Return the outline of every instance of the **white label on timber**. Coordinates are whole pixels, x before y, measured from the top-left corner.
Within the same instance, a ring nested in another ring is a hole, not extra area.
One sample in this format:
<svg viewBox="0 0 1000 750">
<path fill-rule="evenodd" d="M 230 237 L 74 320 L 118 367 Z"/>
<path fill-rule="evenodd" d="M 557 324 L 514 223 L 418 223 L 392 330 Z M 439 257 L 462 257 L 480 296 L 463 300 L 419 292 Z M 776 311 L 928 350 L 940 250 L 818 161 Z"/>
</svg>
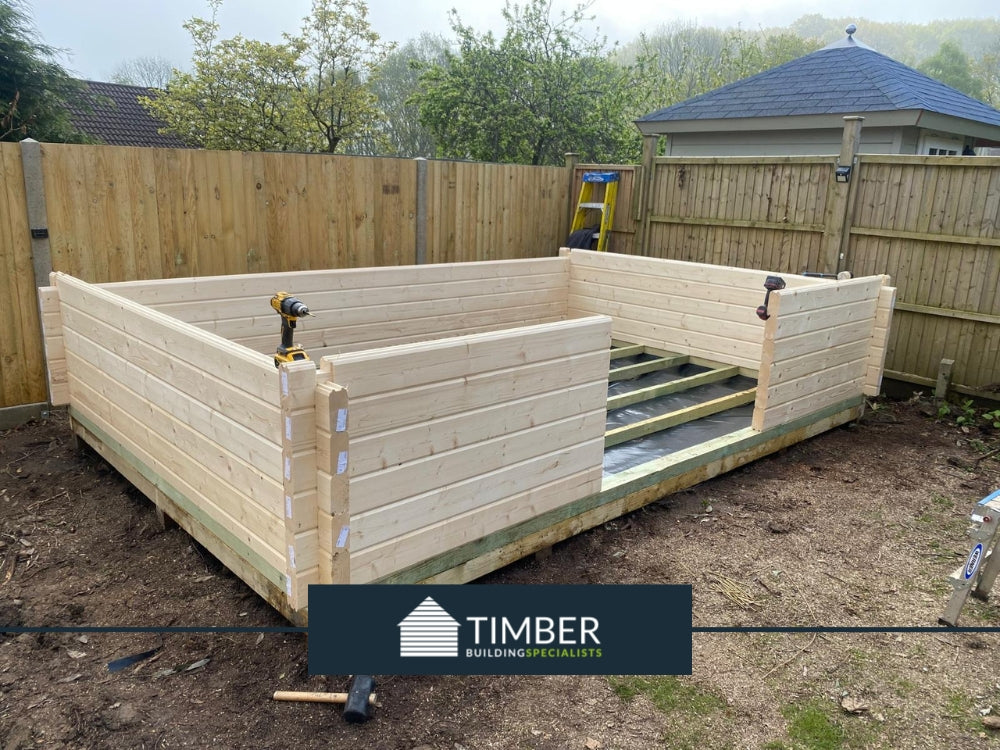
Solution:
<svg viewBox="0 0 1000 750">
<path fill-rule="evenodd" d="M 346 430 L 347 420 L 347 409 L 345 408 L 338 409 L 336 424 L 336 432 L 342 432 Z"/>
<path fill-rule="evenodd" d="M 288 556 L 291 568 L 294 569 L 296 568 L 295 555 L 294 546 L 290 545 L 288 547 Z"/>
<path fill-rule="evenodd" d="M 341 451 L 338 456 L 337 475 L 342 474 L 347 470 L 348 455 L 347 451 Z"/>
<path fill-rule="evenodd" d="M 288 378 L 287 371 L 282 370 L 280 375 L 282 396 L 289 396 L 289 391 Z"/>
<path fill-rule="evenodd" d="M 292 505 L 292 498 L 286 494 L 285 500 L 286 510 L 286 517 L 291 520 L 293 516 Z"/>
<path fill-rule="evenodd" d="M 971 521 L 975 522 L 980 523 L 984 522 L 985 518 L 982 516 L 976 514 L 972 514 L 971 517 Z"/>
<path fill-rule="evenodd" d="M 347 543 L 349 532 L 349 526 L 343 526 L 338 537 L 336 545 L 339 548 L 344 548 Z"/>
<path fill-rule="evenodd" d="M 292 593 L 292 582 L 290 577 L 286 577 L 286 592 L 287 596 L 291 597 Z"/>
<path fill-rule="evenodd" d="M 292 438 L 292 421 L 290 417 L 285 417 L 285 433 L 286 439 L 290 441 Z"/>
<path fill-rule="evenodd" d="M 291 457 L 285 457 L 284 462 L 284 477 L 286 480 L 290 480 L 291 474 Z"/>
</svg>

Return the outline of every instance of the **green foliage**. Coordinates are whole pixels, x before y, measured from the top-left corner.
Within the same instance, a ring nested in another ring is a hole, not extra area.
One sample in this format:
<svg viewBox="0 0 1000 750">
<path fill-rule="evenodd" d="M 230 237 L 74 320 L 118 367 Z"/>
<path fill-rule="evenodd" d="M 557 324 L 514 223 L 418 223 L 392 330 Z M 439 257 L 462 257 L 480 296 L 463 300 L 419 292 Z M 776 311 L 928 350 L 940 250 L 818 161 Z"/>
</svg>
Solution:
<svg viewBox="0 0 1000 750">
<path fill-rule="evenodd" d="M 341 141 L 372 138 L 381 115 L 377 106 L 377 99 L 368 83 L 377 75 L 394 45 L 381 43 L 379 35 L 371 28 L 367 18 L 367 7 L 362 0 L 313 0 L 311 15 L 305 19 L 301 37 L 285 36 L 287 44 L 297 52 L 300 65 L 294 73 L 295 90 L 308 115 L 308 134 L 307 150 L 334 152 Z"/>
<path fill-rule="evenodd" d="M 578 151 L 584 161 L 602 162 L 631 161 L 638 159 L 641 139 L 631 122 L 634 112 L 633 69 L 615 64 L 605 51 L 605 40 L 583 36 L 584 5 L 553 19 L 548 0 L 530 0 L 523 6 L 506 4 L 503 14 L 507 29 L 499 40 L 490 32 L 480 34 L 462 22 L 454 11 L 450 16 L 452 29 L 457 38 L 454 51 L 446 52 L 444 63 L 430 66 L 420 78 L 420 88 L 413 98 L 420 111 L 420 119 L 437 140 L 439 156 L 509 163 L 562 165 L 566 151 Z"/>
<path fill-rule="evenodd" d="M 623 49 L 619 57 L 623 62 L 634 62 L 640 71 L 643 94 L 640 98 L 651 105 L 650 109 L 662 108 L 782 64 L 818 49 L 819 43 L 785 32 L 751 34 L 740 29 L 721 30 L 687 25 L 674 25 L 661 28 L 648 36 L 644 35 Z"/>
<path fill-rule="evenodd" d="M 983 101 L 996 108 L 1000 108 L 1000 33 L 998 33 L 997 38 L 993 45 L 983 53 L 979 60 L 972 64 L 973 74 L 983 83 Z"/>
<path fill-rule="evenodd" d="M 85 108 L 82 85 L 70 77 L 56 60 L 56 50 L 40 41 L 27 12 L 18 0 L 0 0 L 0 115 L 0 141 L 19 141 L 28 137 L 47 142 L 85 142 L 91 140 L 72 126 L 69 107 Z"/>
<path fill-rule="evenodd" d="M 335 152 L 342 142 L 369 137 L 379 118 L 375 97 L 366 83 L 374 76 L 391 47 L 382 44 L 367 22 L 367 8 L 361 0 L 315 0 L 298 36 L 285 34 L 283 44 L 264 43 L 239 36 L 219 41 L 216 17 L 223 0 L 209 0 L 211 19 L 192 18 L 184 26 L 194 40 L 193 73 L 174 70 L 165 94 L 153 99 L 143 99 L 144 106 L 167 123 L 167 130 L 189 143 L 215 149 L 246 150 L 286 150 Z"/>
<path fill-rule="evenodd" d="M 636 676 L 616 679 L 611 682 L 612 688 L 622 701 L 627 702 L 640 694 L 645 695 L 656 708 L 665 713 L 680 711 L 699 716 L 713 713 L 726 707 L 724 699 L 713 693 L 702 690 L 691 683 L 676 676 Z"/>
<path fill-rule="evenodd" d="M 937 53 L 923 62 L 918 69 L 925 74 L 960 91 L 974 98 L 982 100 L 984 93 L 984 87 L 982 82 L 973 76 L 968 56 L 953 42 L 947 41 L 941 44 Z"/>
<path fill-rule="evenodd" d="M 428 128 L 421 124 L 419 106 L 410 98 L 417 91 L 419 78 L 423 71 L 435 65 L 441 65 L 445 63 L 448 44 L 443 37 L 423 33 L 418 39 L 410 41 L 387 56 L 378 76 L 370 81 L 371 89 L 375 95 L 382 117 L 377 127 L 382 154 L 403 157 L 433 157 L 437 151 L 435 140 Z M 376 143 L 357 142 L 348 150 L 352 153 L 373 154 L 379 153 Z"/>
<path fill-rule="evenodd" d="M 949 401 L 943 400 L 938 404 L 937 414 L 938 418 L 954 422 L 957 426 L 967 428 L 977 427 L 987 431 L 994 430 L 1000 430 L 1000 408 L 980 408 L 973 399 L 965 398 L 965 399 Z"/>
<path fill-rule="evenodd" d="M 955 42 L 971 60 L 977 60 L 992 48 L 1000 35 L 1000 18 L 937 20 L 923 24 L 904 22 L 880 22 L 860 17 L 826 18 L 818 14 L 806 14 L 782 30 L 807 39 L 816 39 L 822 46 L 843 38 L 848 23 L 856 23 L 858 30 L 854 38 L 913 68 L 936 53 L 944 41 Z"/>
</svg>

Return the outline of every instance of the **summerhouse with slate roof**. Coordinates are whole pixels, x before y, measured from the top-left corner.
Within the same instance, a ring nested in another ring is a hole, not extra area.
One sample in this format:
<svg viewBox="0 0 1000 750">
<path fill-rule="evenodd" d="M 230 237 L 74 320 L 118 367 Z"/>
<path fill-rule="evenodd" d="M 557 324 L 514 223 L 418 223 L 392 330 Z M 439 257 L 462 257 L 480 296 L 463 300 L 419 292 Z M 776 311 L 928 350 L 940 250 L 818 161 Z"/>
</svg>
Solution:
<svg viewBox="0 0 1000 750">
<path fill-rule="evenodd" d="M 635 121 L 642 134 L 666 136 L 666 155 L 673 156 L 810 155 L 839 154 L 845 116 L 864 116 L 860 153 L 940 155 L 967 154 L 977 147 L 1000 146 L 1000 111 L 993 108 L 888 57 L 854 39 L 855 26 L 850 25 L 847 38 L 782 65 L 649 114 Z"/>
<path fill-rule="evenodd" d="M 158 133 L 159 129 L 165 127 L 165 123 L 152 116 L 139 101 L 140 96 L 156 97 L 157 91 L 147 87 L 91 81 L 83 81 L 86 105 L 71 112 L 71 120 L 77 129 L 108 145 L 177 148 L 187 147 L 180 139 L 173 135 Z"/>
</svg>

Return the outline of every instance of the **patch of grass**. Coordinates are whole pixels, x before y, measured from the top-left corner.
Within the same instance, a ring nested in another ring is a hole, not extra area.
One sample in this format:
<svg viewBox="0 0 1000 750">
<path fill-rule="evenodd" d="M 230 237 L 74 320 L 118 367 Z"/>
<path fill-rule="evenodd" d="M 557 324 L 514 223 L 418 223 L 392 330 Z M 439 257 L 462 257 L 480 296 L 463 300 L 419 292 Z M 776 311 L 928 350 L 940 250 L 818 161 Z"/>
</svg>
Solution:
<svg viewBox="0 0 1000 750">
<path fill-rule="evenodd" d="M 782 713 L 788 722 L 788 735 L 792 742 L 791 748 L 795 750 L 842 750 L 848 748 L 860 748 L 869 745 L 871 730 L 865 725 L 855 722 L 848 725 L 842 724 L 840 710 L 831 702 L 815 699 L 807 702 L 789 704 L 782 709 Z M 783 742 L 774 741 L 767 746 L 773 750 L 788 750 Z"/>
<path fill-rule="evenodd" d="M 841 724 L 830 717 L 828 706 L 818 701 L 812 701 L 804 704 L 793 704 L 785 707 L 782 712 L 789 722 L 788 733 L 791 739 L 809 750 L 836 750 L 845 746 L 846 734 Z"/>
<path fill-rule="evenodd" d="M 661 712 L 668 718 L 669 730 L 661 739 L 664 746 L 676 750 L 695 750 L 704 746 L 703 739 L 705 735 L 714 731 L 713 723 L 717 714 L 726 710 L 727 702 L 717 693 L 699 687 L 691 681 L 675 676 L 625 676 L 609 678 L 609 682 L 614 691 L 623 702 L 629 702 L 639 695 L 643 695 Z"/>
<path fill-rule="evenodd" d="M 611 678 L 611 686 L 620 699 L 626 702 L 641 694 L 647 697 L 657 709 L 665 713 L 681 711 L 692 715 L 701 716 L 713 713 L 726 707 L 726 701 L 716 694 L 699 688 L 693 684 L 672 675 L 665 676 L 642 676 Z"/>
<path fill-rule="evenodd" d="M 895 691 L 898 696 L 902 698 L 908 697 L 916 691 L 917 685 L 911 681 L 905 678 L 899 678 L 895 685 Z"/>
<path fill-rule="evenodd" d="M 943 510 L 950 510 L 954 508 L 955 504 L 953 500 L 943 495 L 936 494 L 932 496 L 931 500 L 934 505 Z"/>
<path fill-rule="evenodd" d="M 980 722 L 976 712 L 975 702 L 971 697 L 959 692 L 949 692 L 946 698 L 944 708 L 944 715 L 955 722 L 966 731 L 974 731 L 980 729 Z"/>
</svg>

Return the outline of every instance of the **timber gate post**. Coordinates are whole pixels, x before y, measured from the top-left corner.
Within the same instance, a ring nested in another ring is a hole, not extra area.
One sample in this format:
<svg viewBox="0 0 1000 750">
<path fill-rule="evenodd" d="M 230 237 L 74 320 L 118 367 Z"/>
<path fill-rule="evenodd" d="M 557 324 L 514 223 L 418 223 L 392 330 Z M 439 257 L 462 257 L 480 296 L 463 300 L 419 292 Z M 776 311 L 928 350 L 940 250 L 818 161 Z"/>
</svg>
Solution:
<svg viewBox="0 0 1000 750">
<path fill-rule="evenodd" d="M 648 255 L 647 243 L 649 223 L 648 219 L 651 212 L 651 203 L 653 191 L 653 182 L 655 178 L 655 158 L 657 154 L 660 136 L 654 135 L 648 135 L 643 138 L 642 160 L 639 179 L 637 183 L 633 183 L 633 190 L 637 187 L 640 193 L 637 212 L 635 218 L 637 222 L 637 234 L 633 252 L 638 255 Z"/>
<path fill-rule="evenodd" d="M 576 168 L 579 161 L 579 154 L 575 152 L 567 152 L 565 155 L 565 164 L 567 172 L 568 186 L 567 192 L 568 199 L 565 226 L 567 229 L 563 234 L 568 236 L 569 229 L 572 225 L 576 209 L 577 196 L 574 190 Z M 567 244 L 564 239 L 562 244 Z"/>
<path fill-rule="evenodd" d="M 857 154 L 864 117 L 858 116 L 844 116 L 845 121 L 841 148 L 828 189 L 825 217 L 824 241 L 821 273 L 836 274 L 841 270 L 849 241 L 850 231 L 848 222 L 856 178 Z"/>
</svg>

